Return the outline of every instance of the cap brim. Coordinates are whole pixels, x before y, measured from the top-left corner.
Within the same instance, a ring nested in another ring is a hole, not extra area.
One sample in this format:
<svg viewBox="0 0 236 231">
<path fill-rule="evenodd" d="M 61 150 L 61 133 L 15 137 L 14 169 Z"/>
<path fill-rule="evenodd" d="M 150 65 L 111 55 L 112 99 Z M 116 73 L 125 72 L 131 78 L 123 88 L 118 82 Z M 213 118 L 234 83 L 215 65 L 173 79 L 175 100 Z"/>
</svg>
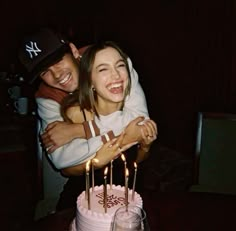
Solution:
<svg viewBox="0 0 236 231">
<path fill-rule="evenodd" d="M 31 79 L 29 82 L 29 84 L 31 84 L 37 79 L 41 72 L 47 69 L 48 67 L 53 65 L 61 60 L 66 53 L 70 51 L 70 48 L 68 44 L 65 44 L 54 52 L 46 57 L 38 64 L 37 65 L 29 74 L 31 78 Z"/>
</svg>

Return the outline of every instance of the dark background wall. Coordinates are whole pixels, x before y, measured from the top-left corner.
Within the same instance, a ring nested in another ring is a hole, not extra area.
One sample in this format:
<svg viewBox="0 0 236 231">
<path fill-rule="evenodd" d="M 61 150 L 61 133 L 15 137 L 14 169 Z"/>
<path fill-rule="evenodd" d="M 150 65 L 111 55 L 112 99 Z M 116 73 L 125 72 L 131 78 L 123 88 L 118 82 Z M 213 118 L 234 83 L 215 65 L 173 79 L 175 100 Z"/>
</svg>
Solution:
<svg viewBox="0 0 236 231">
<path fill-rule="evenodd" d="M 235 56 L 235 8 L 233 1 L 207 0 L 192 0 L 186 1 L 166 0 L 136 1 L 122 0 L 118 1 L 106 0 L 95 1 L 65 0 L 47 0 L 36 1 L 24 0 L 20 1 L 8 0 L 2 0 L 0 4 L 0 26 L 1 30 L 0 43 L 0 71 L 11 71 L 13 63 L 16 72 L 21 70 L 17 63 L 16 50 L 19 40 L 24 33 L 34 27 L 47 25 L 54 26 L 67 33 L 79 47 L 102 38 L 115 40 L 126 50 L 133 62 L 135 68 L 139 74 L 140 81 L 146 94 L 150 115 L 157 122 L 159 129 L 159 142 L 185 154 L 190 155 L 194 151 L 197 111 L 215 111 L 236 113 L 236 97 Z"/>
</svg>

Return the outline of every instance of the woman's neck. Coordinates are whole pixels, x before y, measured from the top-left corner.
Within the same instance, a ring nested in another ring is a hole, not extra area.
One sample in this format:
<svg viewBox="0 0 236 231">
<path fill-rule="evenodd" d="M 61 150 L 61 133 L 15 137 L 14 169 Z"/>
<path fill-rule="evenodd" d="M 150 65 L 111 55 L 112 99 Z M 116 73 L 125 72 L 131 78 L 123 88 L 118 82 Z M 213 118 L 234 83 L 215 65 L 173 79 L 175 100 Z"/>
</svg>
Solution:
<svg viewBox="0 0 236 231">
<path fill-rule="evenodd" d="M 96 105 L 96 109 L 98 113 L 98 114 L 103 115 L 108 115 L 116 111 L 122 110 L 121 109 L 123 103 L 122 102 L 118 103 L 110 102 L 103 102 L 105 103 L 99 102 L 100 103 Z"/>
</svg>

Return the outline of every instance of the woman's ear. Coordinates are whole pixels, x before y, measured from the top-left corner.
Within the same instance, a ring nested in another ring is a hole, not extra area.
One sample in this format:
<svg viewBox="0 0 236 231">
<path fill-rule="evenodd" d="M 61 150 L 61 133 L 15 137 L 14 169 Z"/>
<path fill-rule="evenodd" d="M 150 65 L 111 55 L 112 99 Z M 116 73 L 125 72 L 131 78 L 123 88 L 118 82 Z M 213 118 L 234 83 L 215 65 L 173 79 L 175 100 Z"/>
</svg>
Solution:
<svg viewBox="0 0 236 231">
<path fill-rule="evenodd" d="M 69 43 L 70 48 L 75 59 L 77 59 L 81 57 L 81 56 L 78 49 L 77 48 L 73 43 Z"/>
</svg>

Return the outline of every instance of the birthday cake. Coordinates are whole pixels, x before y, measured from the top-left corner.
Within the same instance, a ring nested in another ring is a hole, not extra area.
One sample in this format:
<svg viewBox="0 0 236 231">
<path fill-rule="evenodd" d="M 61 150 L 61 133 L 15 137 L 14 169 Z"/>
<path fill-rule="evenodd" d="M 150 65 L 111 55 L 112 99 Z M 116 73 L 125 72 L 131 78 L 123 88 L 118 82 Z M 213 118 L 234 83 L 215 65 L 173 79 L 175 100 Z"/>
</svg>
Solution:
<svg viewBox="0 0 236 231">
<path fill-rule="evenodd" d="M 90 209 L 88 209 L 88 201 L 85 196 L 85 191 L 81 193 L 77 199 L 77 207 L 76 216 L 71 225 L 71 231 L 111 231 L 113 217 L 117 209 L 125 205 L 125 187 L 113 185 L 111 190 L 109 185 L 107 188 L 107 202 L 106 211 L 105 213 L 104 200 L 104 186 L 103 185 L 99 186 L 95 186 L 93 193 L 90 187 Z M 134 193 L 134 197 L 132 200 L 132 190 L 128 189 L 128 205 L 135 205 L 141 207 L 143 206 L 143 202 L 141 196 L 136 192 Z"/>
</svg>

